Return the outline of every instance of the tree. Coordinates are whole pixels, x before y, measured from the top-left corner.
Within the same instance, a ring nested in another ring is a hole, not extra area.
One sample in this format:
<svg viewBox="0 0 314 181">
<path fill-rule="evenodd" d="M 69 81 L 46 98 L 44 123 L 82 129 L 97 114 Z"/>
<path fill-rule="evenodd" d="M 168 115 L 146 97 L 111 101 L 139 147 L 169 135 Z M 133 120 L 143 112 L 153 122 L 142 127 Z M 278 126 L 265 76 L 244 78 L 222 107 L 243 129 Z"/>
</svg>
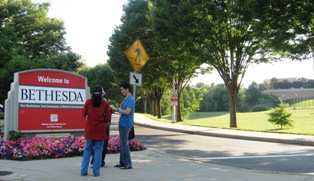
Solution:
<svg viewBox="0 0 314 181">
<path fill-rule="evenodd" d="M 249 107 L 251 112 L 252 111 L 262 111 L 267 110 L 275 103 L 277 106 L 278 99 L 279 98 L 273 95 L 263 94 L 263 91 L 267 89 L 267 83 L 262 84 L 258 84 L 255 82 L 253 82 L 249 85 L 248 89 L 244 90 L 244 94 L 246 95 L 245 100 L 246 103 Z"/>
<path fill-rule="evenodd" d="M 310 30 L 313 29 L 313 23 L 309 20 L 313 20 L 313 2 L 307 1 L 303 2 L 295 0 L 291 2 L 288 0 L 279 1 L 263 0 L 237 0 L 225 1 L 221 0 L 215 1 L 197 1 L 192 3 L 186 0 L 185 3 L 189 3 L 190 11 L 184 11 L 180 17 L 189 20 L 193 19 L 193 21 L 187 21 L 183 27 L 180 23 L 175 24 L 177 28 L 176 32 L 187 32 L 191 34 L 193 38 L 194 45 L 197 44 L 199 54 L 205 62 L 213 66 L 217 71 L 223 80 L 227 90 L 229 99 L 230 121 L 230 127 L 237 127 L 236 116 L 236 103 L 241 83 L 247 69 L 251 64 L 263 62 L 270 62 L 274 60 L 280 60 L 279 57 L 289 55 L 294 58 L 300 58 L 302 54 L 307 53 L 313 43 L 311 44 Z M 304 40 L 297 36 L 306 33 Z M 294 11 L 290 11 L 285 10 L 286 5 Z M 295 14 L 291 13 L 299 9 L 302 11 Z M 311 16 L 302 18 L 307 13 Z M 276 22 L 270 17 L 276 17 Z M 298 7 L 291 7 L 296 4 Z M 289 44 L 290 41 L 295 42 Z M 304 50 L 301 49 L 306 46 Z"/>
<path fill-rule="evenodd" d="M 307 80 L 304 84 L 304 88 L 314 88 L 314 80 Z"/>
<path fill-rule="evenodd" d="M 108 54 L 109 58 L 108 63 L 111 68 L 114 72 L 116 77 L 116 80 L 121 82 L 128 81 L 129 77 L 129 72 L 133 71 L 129 62 L 124 53 L 137 38 L 141 38 L 140 39 L 149 55 L 150 55 L 150 59 L 140 71 L 143 75 L 142 86 L 137 90 L 137 94 L 142 96 L 143 101 L 152 100 L 152 114 L 160 119 L 162 115 L 161 100 L 163 94 L 169 87 L 163 73 L 158 68 L 159 61 L 158 63 L 156 56 L 154 31 L 150 31 L 151 24 L 149 12 L 149 3 L 145 0 L 131 0 L 124 6 L 123 10 L 125 12 L 121 19 L 122 25 L 116 28 L 113 35 L 110 38 L 110 42 Z M 144 102 L 144 107 L 148 104 Z"/>
<path fill-rule="evenodd" d="M 201 88 L 200 85 L 202 85 L 202 100 L 200 102 L 200 107 L 199 111 L 202 112 L 206 112 L 210 111 L 211 107 L 211 104 L 209 94 L 210 90 L 213 88 L 213 84 L 212 86 L 201 84 L 197 84 L 197 87 L 200 88 Z"/>
<path fill-rule="evenodd" d="M 282 0 L 278 1 L 266 0 L 254 0 L 256 5 L 254 9 L 254 14 L 256 18 L 260 20 L 260 26 L 266 28 L 256 29 L 261 35 L 267 37 L 267 45 L 272 48 L 275 53 L 280 53 L 279 59 L 282 56 L 291 58 L 293 60 L 302 60 L 310 57 L 312 51 L 313 53 L 314 41 L 313 33 L 314 27 L 313 19 L 314 17 L 314 1 L 310 0 Z"/>
<path fill-rule="evenodd" d="M 216 69 L 223 80 L 228 93 L 230 117 L 230 127 L 237 127 L 236 118 L 236 102 L 238 93 L 247 68 L 254 62 L 262 62 L 266 59 L 259 59 L 256 55 L 263 53 L 264 39 L 257 34 L 256 33 L 255 28 L 260 28 L 259 23 L 253 15 L 251 9 L 255 5 L 249 0 L 235 0 L 231 1 L 201 1 L 197 3 L 193 7 L 195 13 L 194 16 L 195 20 L 191 26 L 193 27 L 197 27 L 197 32 L 195 32 L 198 38 L 196 40 L 201 48 L 200 50 L 204 60 L 206 57 L 206 62 L 211 65 Z"/>
<path fill-rule="evenodd" d="M 237 111 L 240 112 L 246 112 L 250 111 L 250 107 L 246 102 L 245 100 L 246 98 L 244 89 L 242 92 L 242 89 L 239 93 L 237 100 L 236 107 L 237 105 Z"/>
<path fill-rule="evenodd" d="M 183 90 L 186 86 L 189 80 L 197 74 L 199 69 L 201 73 L 211 69 L 203 70 L 200 66 L 204 63 L 199 58 L 195 49 L 194 37 L 185 29 L 194 27 L 187 26 L 194 20 L 188 17 L 189 14 L 193 14 L 192 4 L 185 1 L 154 0 L 152 4 L 151 12 L 152 16 L 152 29 L 159 43 L 155 45 L 158 64 L 157 69 L 165 75 L 170 85 L 171 86 L 175 84 L 178 97 L 177 121 L 182 121 L 180 97 Z"/>
<path fill-rule="evenodd" d="M 280 125 L 281 130 L 284 127 L 289 126 L 287 127 L 291 127 L 294 125 L 292 124 L 293 120 L 291 118 L 292 113 L 288 113 L 287 111 L 287 107 L 290 105 L 285 103 L 280 99 L 280 104 L 274 109 L 269 113 L 266 114 L 269 115 L 268 121 L 276 125 Z"/>
<path fill-rule="evenodd" d="M 237 106 L 237 97 L 247 68 L 252 64 L 280 60 L 281 57 L 288 57 L 300 59 L 309 53 L 313 46 L 312 35 L 313 25 L 312 21 L 314 9 L 313 2 L 308 0 L 303 1 L 293 0 L 272 1 L 270 0 L 234 0 L 226 1 L 222 0 L 212 1 L 194 1 L 184 0 L 179 1 L 157 0 L 148 2 L 151 12 L 150 16 L 151 20 L 147 25 L 151 25 L 154 36 L 154 40 L 160 41 L 154 45 L 154 56 L 157 63 L 154 68 L 165 76 L 171 85 L 176 83 L 179 98 L 188 80 L 193 77 L 204 63 L 211 65 L 216 69 L 223 80 L 228 94 L 230 117 L 230 127 L 237 127 L 236 116 Z M 137 32 L 144 33 L 143 28 L 138 28 L 139 27 L 151 28 L 143 25 L 145 21 L 141 21 L 141 26 L 137 26 Z M 181 120 L 180 102 L 179 100 L 178 113 L 178 119 Z M 120 36 L 119 42 L 123 42 L 127 37 Z M 134 34 L 134 31 L 125 31 L 125 34 Z M 133 17 L 139 17 L 139 13 L 132 13 Z M 127 27 L 132 27 L 136 23 L 129 23 Z M 136 12 L 141 12 L 142 8 Z M 287 8 L 292 11 L 284 9 Z"/>
<path fill-rule="evenodd" d="M 262 98 L 262 92 L 263 91 L 259 90 L 258 84 L 256 82 L 252 82 L 249 86 L 245 93 L 246 95 L 246 101 L 249 105 L 253 106 L 259 103 L 260 101 L 258 100 Z"/>
<path fill-rule="evenodd" d="M 284 89 L 288 89 L 292 88 L 292 83 L 286 79 L 285 78 L 282 82 L 281 80 L 281 88 Z"/>
<path fill-rule="evenodd" d="M 112 104 L 119 105 L 123 99 L 123 97 L 121 94 L 117 93 L 119 89 L 119 84 L 114 80 L 114 76 L 113 72 L 109 66 L 108 64 L 99 64 L 92 68 L 91 68 L 87 66 L 82 66 L 78 69 L 77 73 L 86 77 L 87 77 L 88 81 L 88 85 L 91 89 L 97 85 L 102 86 L 105 92 L 105 97 L 108 101 L 108 102 Z M 116 101 L 120 99 L 120 102 Z"/>
<path fill-rule="evenodd" d="M 292 84 L 293 89 L 294 88 L 298 88 L 296 89 L 303 87 L 303 85 L 302 81 L 298 80 L 297 81 L 293 81 Z"/>
<path fill-rule="evenodd" d="M 227 91 L 224 84 L 220 84 L 216 85 L 212 85 L 209 87 L 207 87 L 207 92 L 205 92 L 203 98 L 200 103 L 200 111 L 205 112 L 222 112 L 229 111 L 228 102 L 228 96 Z"/>
<path fill-rule="evenodd" d="M 171 91 L 170 89 L 166 89 L 168 90 L 163 94 L 161 102 L 162 112 L 163 115 L 168 115 L 172 113 L 172 108 L 170 98 L 171 100 Z"/>
<path fill-rule="evenodd" d="M 75 71 L 83 63 L 79 62 L 80 56 L 71 51 L 70 47 L 66 46 L 66 41 L 64 37 L 65 33 L 64 23 L 62 21 L 52 18 L 51 20 L 47 15 L 49 3 L 44 3 L 38 4 L 34 3 L 30 0 L 8 0 L 6 1 L 1 1 L 0 6 L 0 78 L 1 82 L 0 89 L 0 102 L 4 101 L 10 88 L 10 85 L 13 80 L 13 75 L 15 72 L 29 69 L 44 68 L 51 68 Z"/>
<path fill-rule="evenodd" d="M 183 114 L 182 114 L 183 119 L 188 119 L 191 113 L 192 113 L 198 110 L 200 105 L 200 101 L 195 94 L 197 89 L 188 85 L 182 92 L 181 97 L 181 109 Z"/>
</svg>

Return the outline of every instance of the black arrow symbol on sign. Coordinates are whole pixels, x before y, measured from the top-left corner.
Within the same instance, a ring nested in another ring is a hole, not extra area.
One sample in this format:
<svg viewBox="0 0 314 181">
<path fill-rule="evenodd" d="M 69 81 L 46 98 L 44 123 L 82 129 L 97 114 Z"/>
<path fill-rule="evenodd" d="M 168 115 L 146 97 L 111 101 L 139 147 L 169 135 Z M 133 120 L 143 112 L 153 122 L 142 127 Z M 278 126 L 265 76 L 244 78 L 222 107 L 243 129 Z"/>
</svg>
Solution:
<svg viewBox="0 0 314 181">
<path fill-rule="evenodd" d="M 138 84 L 139 84 L 139 78 L 138 80 L 134 74 L 133 76 L 135 80 L 135 83 Z"/>
</svg>

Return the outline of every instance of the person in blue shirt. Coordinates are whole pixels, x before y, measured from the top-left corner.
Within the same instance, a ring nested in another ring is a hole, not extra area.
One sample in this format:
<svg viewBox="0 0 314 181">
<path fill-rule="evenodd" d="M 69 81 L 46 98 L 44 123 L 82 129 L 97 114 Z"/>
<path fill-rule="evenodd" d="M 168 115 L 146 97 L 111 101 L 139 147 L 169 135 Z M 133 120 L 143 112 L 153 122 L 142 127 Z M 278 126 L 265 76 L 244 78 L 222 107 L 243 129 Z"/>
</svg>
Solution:
<svg viewBox="0 0 314 181">
<path fill-rule="evenodd" d="M 128 140 L 129 132 L 130 132 L 133 125 L 134 112 L 135 104 L 135 100 L 130 91 L 131 87 L 132 86 L 128 83 L 124 83 L 120 84 L 120 90 L 123 95 L 125 98 L 120 109 L 115 107 L 116 106 L 110 105 L 111 109 L 119 113 L 120 113 L 119 124 L 119 128 L 120 148 L 121 148 L 120 153 L 120 157 L 119 164 L 115 165 L 115 167 L 119 167 L 121 169 L 132 169 L 132 163 L 130 153 L 130 149 L 128 144 Z"/>
</svg>

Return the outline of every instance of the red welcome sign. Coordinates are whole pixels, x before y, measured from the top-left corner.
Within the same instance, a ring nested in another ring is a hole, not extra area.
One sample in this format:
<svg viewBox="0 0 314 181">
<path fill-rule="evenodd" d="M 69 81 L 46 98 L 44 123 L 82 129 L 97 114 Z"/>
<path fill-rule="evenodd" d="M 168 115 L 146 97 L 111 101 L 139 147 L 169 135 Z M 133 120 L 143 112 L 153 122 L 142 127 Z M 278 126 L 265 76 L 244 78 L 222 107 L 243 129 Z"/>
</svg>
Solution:
<svg viewBox="0 0 314 181">
<path fill-rule="evenodd" d="M 86 90 L 87 82 L 86 78 L 77 74 L 60 70 L 41 69 L 37 70 L 21 72 L 18 74 L 18 130 L 23 132 L 48 131 L 70 131 L 83 130 L 84 128 L 85 120 L 82 115 L 82 109 L 86 100 Z"/>
<path fill-rule="evenodd" d="M 82 76 L 76 75 L 72 73 L 58 70 L 51 70 L 47 69 L 49 70 L 37 71 L 33 71 L 19 74 L 19 84 L 22 85 L 42 86 L 53 87 L 60 87 L 79 88 L 84 88 L 85 90 L 85 80 Z"/>
</svg>

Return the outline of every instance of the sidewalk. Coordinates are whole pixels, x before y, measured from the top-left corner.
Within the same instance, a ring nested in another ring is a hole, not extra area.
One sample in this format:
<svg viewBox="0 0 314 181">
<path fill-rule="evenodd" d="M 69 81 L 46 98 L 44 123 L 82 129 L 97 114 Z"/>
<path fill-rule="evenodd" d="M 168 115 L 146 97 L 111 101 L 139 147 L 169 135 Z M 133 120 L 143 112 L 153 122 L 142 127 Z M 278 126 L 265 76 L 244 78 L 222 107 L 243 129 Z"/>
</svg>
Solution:
<svg viewBox="0 0 314 181">
<path fill-rule="evenodd" d="M 107 167 L 101 168 L 99 177 L 94 177 L 92 174 L 92 169 L 89 169 L 89 176 L 80 176 L 80 169 L 82 157 L 64 158 L 58 159 L 42 160 L 26 161 L 22 162 L 16 161 L 0 160 L 0 175 L 0 180 L 11 181 L 95 181 L 177 181 L 207 181 L 211 180 L 216 181 L 241 181 L 245 180 L 250 181 L 306 181 L 314 181 L 314 176 L 308 175 L 298 175 L 287 173 L 283 174 L 242 169 L 207 163 L 202 163 L 159 153 L 158 151 L 147 149 L 149 150 L 135 152 L 131 152 L 131 154 L 133 165 L 133 169 L 129 170 L 122 170 L 113 166 L 118 163 L 119 154 L 107 154 L 106 161 Z M 1 174 L 6 172 L 13 172 L 9 175 L 1 175 Z"/>
<path fill-rule="evenodd" d="M 228 129 L 208 128 L 196 126 L 190 126 L 174 123 L 169 123 L 156 121 L 148 118 L 143 114 L 135 114 L 135 125 L 139 125 L 145 127 L 155 128 L 172 131 L 193 134 L 209 136 L 218 137 L 230 138 L 239 139 L 252 140 L 270 142 L 284 143 L 291 144 L 311 146 L 314 146 L 314 136 L 301 135 L 291 134 L 286 134 L 272 133 L 260 132 L 244 131 Z"/>
</svg>

